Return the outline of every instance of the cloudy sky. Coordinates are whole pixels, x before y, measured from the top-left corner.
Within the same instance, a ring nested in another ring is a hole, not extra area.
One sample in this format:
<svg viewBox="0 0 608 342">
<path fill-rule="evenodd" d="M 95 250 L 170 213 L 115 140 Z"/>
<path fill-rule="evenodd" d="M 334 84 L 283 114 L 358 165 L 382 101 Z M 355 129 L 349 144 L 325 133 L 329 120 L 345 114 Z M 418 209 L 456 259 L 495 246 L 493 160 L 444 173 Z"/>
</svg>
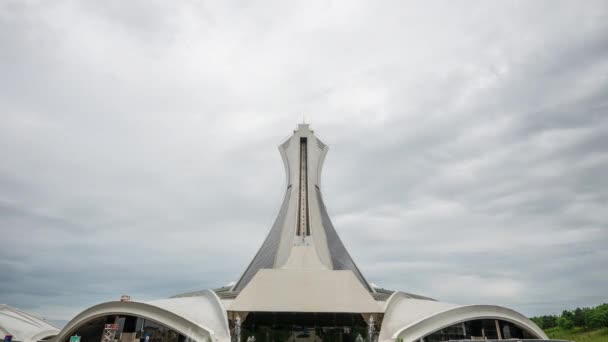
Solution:
<svg viewBox="0 0 608 342">
<path fill-rule="evenodd" d="M 322 189 L 336 228 L 368 280 L 382 287 L 413 292 L 456 303 L 488 303 L 509 306 L 530 316 L 608 302 L 608 4 L 604 1 L 463 2 L 247 1 L 7 1 L 0 4 L 0 301 L 53 319 L 68 320 L 86 307 L 127 294 L 138 300 L 158 299 L 183 292 L 219 286 L 238 279 L 268 232 L 280 205 L 286 181 L 277 147 L 304 117 L 329 148 Z"/>
</svg>

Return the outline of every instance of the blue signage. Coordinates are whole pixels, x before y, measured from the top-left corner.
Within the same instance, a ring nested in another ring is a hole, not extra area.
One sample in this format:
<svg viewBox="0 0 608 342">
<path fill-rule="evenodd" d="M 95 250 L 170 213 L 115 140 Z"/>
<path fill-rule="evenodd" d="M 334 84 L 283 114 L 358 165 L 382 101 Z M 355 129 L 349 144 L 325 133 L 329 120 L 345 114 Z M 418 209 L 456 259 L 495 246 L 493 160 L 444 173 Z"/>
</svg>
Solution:
<svg viewBox="0 0 608 342">
<path fill-rule="evenodd" d="M 4 342 L 11 342 L 13 337 L 12 335 L 5 335 L 4 340 Z"/>
</svg>

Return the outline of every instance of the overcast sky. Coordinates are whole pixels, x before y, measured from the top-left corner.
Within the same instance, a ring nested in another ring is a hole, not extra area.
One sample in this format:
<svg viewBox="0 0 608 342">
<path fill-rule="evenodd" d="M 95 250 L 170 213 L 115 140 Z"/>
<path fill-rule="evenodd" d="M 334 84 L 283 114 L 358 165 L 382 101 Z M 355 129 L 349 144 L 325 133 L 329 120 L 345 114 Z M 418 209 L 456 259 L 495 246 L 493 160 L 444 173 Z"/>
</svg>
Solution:
<svg viewBox="0 0 608 342">
<path fill-rule="evenodd" d="M 285 188 L 284 170 L 277 148 L 304 118 L 330 148 L 323 175 L 323 194 L 338 233 L 368 280 L 382 287 L 412 292 L 451 302 L 506 305 L 530 316 L 608 302 L 608 3 L 604 1 L 463 1 L 459 2 L 251 1 L 7 1 L 0 3 L 0 301 L 52 319 L 67 320 L 89 306 L 127 294 L 136 300 L 157 299 L 188 291 L 218 287 L 238 279 L 263 241 L 278 211 Z"/>
</svg>

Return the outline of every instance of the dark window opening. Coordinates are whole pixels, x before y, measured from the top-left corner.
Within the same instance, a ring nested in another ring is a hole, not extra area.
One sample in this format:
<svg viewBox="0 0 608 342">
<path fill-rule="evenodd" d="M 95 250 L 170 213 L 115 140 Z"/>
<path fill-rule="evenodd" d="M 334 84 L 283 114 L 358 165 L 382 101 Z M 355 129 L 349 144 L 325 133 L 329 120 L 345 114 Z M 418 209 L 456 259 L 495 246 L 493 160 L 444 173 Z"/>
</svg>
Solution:
<svg viewBox="0 0 608 342">
<path fill-rule="evenodd" d="M 425 342 L 441 342 L 453 340 L 484 340 L 513 339 L 537 339 L 537 337 L 524 328 L 507 321 L 491 319 L 479 319 L 462 322 L 452 325 L 434 332 L 421 339 Z M 500 329 L 500 335 L 498 329 Z"/>
<path fill-rule="evenodd" d="M 192 340 L 172 329 L 159 323 L 140 317 L 125 315 L 110 315 L 91 320 L 76 329 L 70 336 L 76 335 L 81 336 L 81 342 L 96 342 L 101 341 L 104 333 L 105 324 L 118 324 L 118 329 L 114 333 L 114 339 L 117 341 L 143 341 L 146 335 L 150 336 L 149 342 L 193 342 Z M 70 338 L 69 336 L 62 342 L 69 342 Z"/>
</svg>

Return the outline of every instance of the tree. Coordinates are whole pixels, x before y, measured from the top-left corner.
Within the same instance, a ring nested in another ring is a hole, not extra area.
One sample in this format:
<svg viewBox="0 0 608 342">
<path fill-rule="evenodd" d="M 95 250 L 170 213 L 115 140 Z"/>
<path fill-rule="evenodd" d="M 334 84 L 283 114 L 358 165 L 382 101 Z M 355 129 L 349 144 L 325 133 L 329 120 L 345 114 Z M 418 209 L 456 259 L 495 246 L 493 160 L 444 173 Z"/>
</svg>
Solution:
<svg viewBox="0 0 608 342">
<path fill-rule="evenodd" d="M 577 308 L 571 311 L 565 309 L 560 316 L 550 315 L 546 315 L 534 317 L 531 318 L 541 329 L 546 330 L 554 327 L 558 327 L 562 329 L 571 329 L 575 327 L 578 327 L 590 329 L 597 329 L 605 327 L 608 327 L 608 303 L 605 303 L 592 308 Z"/>
<path fill-rule="evenodd" d="M 575 326 L 578 327 L 584 327 L 586 326 L 585 321 L 585 313 L 582 308 L 577 308 L 573 311 L 573 315 L 572 320 Z"/>
<path fill-rule="evenodd" d="M 604 327 L 608 327 L 608 304 L 603 304 L 590 310 L 589 310 L 585 317 L 586 324 L 589 328 L 596 329 Z"/>
<path fill-rule="evenodd" d="M 562 328 L 563 329 L 570 329 L 574 328 L 574 324 L 572 320 L 566 316 L 565 316 L 561 315 L 563 316 L 558 317 L 556 321 L 558 327 Z"/>
<path fill-rule="evenodd" d="M 557 317 L 553 315 L 544 315 L 546 316 L 542 316 L 543 325 L 543 329 L 545 329 L 552 328 L 557 326 L 556 319 L 557 321 Z"/>
<path fill-rule="evenodd" d="M 557 317 L 553 315 L 542 315 L 544 316 L 532 317 L 531 320 L 533 321 L 542 329 L 547 329 L 552 328 L 557 326 L 556 321 Z"/>
</svg>

